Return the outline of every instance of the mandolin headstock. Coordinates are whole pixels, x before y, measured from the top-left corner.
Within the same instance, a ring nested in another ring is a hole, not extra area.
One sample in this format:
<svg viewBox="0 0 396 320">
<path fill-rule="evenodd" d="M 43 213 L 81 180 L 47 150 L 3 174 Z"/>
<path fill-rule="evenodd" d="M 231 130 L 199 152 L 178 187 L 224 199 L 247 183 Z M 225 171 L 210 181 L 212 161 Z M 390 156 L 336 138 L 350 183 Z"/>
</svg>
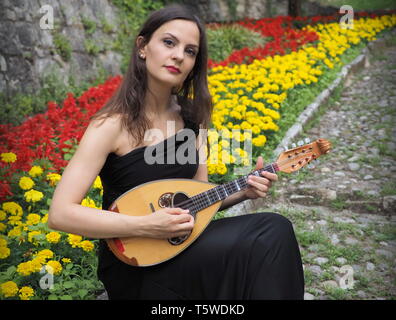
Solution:
<svg viewBox="0 0 396 320">
<path fill-rule="evenodd" d="M 318 139 L 311 143 L 299 146 L 285 151 L 280 154 L 276 162 L 277 165 L 280 171 L 288 173 L 294 172 L 309 164 L 313 160 L 315 160 L 324 154 L 326 154 L 330 151 L 331 147 L 331 143 L 327 140 L 323 139 Z"/>
</svg>

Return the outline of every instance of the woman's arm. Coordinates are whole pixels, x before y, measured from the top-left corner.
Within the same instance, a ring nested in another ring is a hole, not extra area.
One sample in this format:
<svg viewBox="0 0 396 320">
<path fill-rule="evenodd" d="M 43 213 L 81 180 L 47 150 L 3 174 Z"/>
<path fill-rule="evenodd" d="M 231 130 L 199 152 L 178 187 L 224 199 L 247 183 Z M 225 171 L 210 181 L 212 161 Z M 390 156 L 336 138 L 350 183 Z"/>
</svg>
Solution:
<svg viewBox="0 0 396 320">
<path fill-rule="evenodd" d="M 128 216 L 115 213 L 109 211 L 96 209 L 82 206 L 81 202 L 85 196 L 104 163 L 108 154 L 114 150 L 115 141 L 119 134 L 119 127 L 117 119 L 112 118 L 108 118 L 99 126 L 99 121 L 94 121 L 90 123 L 86 130 L 74 155 L 63 172 L 62 177 L 55 190 L 49 211 L 48 224 L 50 228 L 62 231 L 81 235 L 94 238 L 107 238 L 117 236 L 126 236 L 138 228 L 139 219 L 132 219 Z"/>
<path fill-rule="evenodd" d="M 86 130 L 74 155 L 63 172 L 62 177 L 55 190 L 49 211 L 48 226 L 53 229 L 93 238 L 104 238 L 138 236 L 149 236 L 161 238 L 186 234 L 193 226 L 193 220 L 189 214 L 183 213 L 181 209 L 174 208 L 165 210 L 160 210 L 153 214 L 145 216 L 131 216 L 82 206 L 81 202 L 99 173 L 109 153 L 116 150 L 116 142 L 120 132 L 120 124 L 117 118 L 107 118 L 101 125 L 96 121 L 91 122 Z"/>
</svg>

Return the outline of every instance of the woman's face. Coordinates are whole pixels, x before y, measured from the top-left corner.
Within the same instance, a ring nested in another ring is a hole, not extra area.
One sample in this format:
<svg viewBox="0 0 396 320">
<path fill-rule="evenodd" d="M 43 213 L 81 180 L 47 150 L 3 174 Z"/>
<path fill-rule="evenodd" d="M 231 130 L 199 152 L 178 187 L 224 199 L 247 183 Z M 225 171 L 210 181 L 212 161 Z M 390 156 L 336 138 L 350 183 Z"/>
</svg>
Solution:
<svg viewBox="0 0 396 320">
<path fill-rule="evenodd" d="M 155 80 L 164 84 L 169 87 L 173 87 L 181 85 L 193 69 L 199 48 L 199 43 L 200 33 L 196 23 L 187 20 L 177 19 L 168 22 L 164 24 L 154 32 L 148 44 L 139 50 L 139 54 L 143 54 L 146 64 L 149 79 Z"/>
</svg>

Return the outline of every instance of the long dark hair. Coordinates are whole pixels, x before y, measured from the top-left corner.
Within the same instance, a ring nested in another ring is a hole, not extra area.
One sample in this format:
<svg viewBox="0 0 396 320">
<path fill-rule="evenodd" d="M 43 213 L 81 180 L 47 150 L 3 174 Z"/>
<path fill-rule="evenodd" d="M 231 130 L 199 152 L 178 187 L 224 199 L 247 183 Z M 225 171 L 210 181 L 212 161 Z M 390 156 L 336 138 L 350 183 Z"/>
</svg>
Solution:
<svg viewBox="0 0 396 320">
<path fill-rule="evenodd" d="M 170 5 L 151 13 L 143 25 L 134 42 L 129 64 L 125 75 L 122 82 L 111 98 L 108 101 L 91 119 L 99 119 L 118 114 L 122 115 L 122 124 L 133 137 L 138 146 L 143 140 L 145 132 L 151 126 L 143 110 L 145 96 L 147 89 L 147 71 L 145 61 L 139 58 L 138 53 L 139 49 L 149 42 L 153 34 L 160 26 L 169 21 L 177 19 L 182 19 L 195 22 L 197 24 L 200 34 L 199 49 L 193 69 L 183 83 L 176 93 L 178 103 L 182 109 L 181 111 L 183 118 L 193 122 L 202 128 L 206 130 L 209 126 L 212 110 L 212 102 L 208 87 L 207 78 L 207 42 L 206 38 L 205 27 L 201 20 L 186 7 L 181 5 Z M 140 47 L 137 46 L 136 40 L 141 35 L 144 39 Z"/>
</svg>

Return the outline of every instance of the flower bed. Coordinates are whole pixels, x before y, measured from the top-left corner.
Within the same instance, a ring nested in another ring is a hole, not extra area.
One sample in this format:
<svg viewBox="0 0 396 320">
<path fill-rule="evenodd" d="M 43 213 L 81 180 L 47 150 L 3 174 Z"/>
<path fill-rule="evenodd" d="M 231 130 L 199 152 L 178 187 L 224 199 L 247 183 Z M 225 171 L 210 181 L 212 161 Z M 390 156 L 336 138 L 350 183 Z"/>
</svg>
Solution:
<svg viewBox="0 0 396 320">
<path fill-rule="evenodd" d="M 89 117 L 102 107 L 121 81 L 121 77 L 113 77 L 103 84 L 88 90 L 78 98 L 70 94 L 61 106 L 49 102 L 47 112 L 29 118 L 21 126 L 13 127 L 4 125 L 0 127 L 0 181 L 0 203 L 0 295 L 2 299 L 93 299 L 101 285 L 95 276 L 96 263 L 95 242 L 80 236 L 49 230 L 46 223 L 48 210 L 54 189 L 63 169 L 72 155 L 89 121 Z M 320 23 L 316 22 L 299 30 L 293 30 L 290 18 L 275 19 L 274 27 L 267 30 L 265 21 L 251 25 L 246 21 L 241 23 L 280 40 L 266 52 L 258 50 L 243 51 L 245 56 L 242 60 L 234 59 L 215 66 L 210 70 L 209 84 L 214 103 L 213 130 L 208 131 L 211 151 L 208 166 L 210 176 L 213 181 L 218 181 L 230 174 L 237 165 L 252 166 L 251 158 L 244 148 L 246 141 L 251 141 L 254 154 L 262 153 L 279 128 L 280 119 L 285 116 L 282 107 L 291 92 L 314 85 L 330 70 L 341 63 L 340 57 L 350 48 L 374 39 L 378 33 L 396 24 L 396 15 L 387 15 L 380 17 L 365 17 L 355 21 L 354 29 L 341 29 L 337 22 Z M 97 178 L 81 205 L 100 208 L 102 190 L 101 181 Z M 234 143 L 242 147 L 232 149 Z M 251 61 L 247 65 L 240 61 Z"/>
</svg>

